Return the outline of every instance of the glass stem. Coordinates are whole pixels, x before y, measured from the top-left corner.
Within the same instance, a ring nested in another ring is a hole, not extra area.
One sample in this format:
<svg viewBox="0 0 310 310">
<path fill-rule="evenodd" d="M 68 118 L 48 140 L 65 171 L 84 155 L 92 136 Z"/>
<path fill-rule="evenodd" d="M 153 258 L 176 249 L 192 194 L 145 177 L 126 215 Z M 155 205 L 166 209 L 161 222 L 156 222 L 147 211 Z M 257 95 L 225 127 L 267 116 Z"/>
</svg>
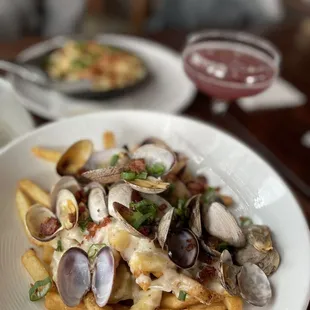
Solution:
<svg viewBox="0 0 310 310">
<path fill-rule="evenodd" d="M 229 106 L 229 102 L 224 100 L 218 99 L 212 99 L 211 106 L 211 111 L 213 115 L 219 115 L 223 116 L 227 113 Z"/>
</svg>

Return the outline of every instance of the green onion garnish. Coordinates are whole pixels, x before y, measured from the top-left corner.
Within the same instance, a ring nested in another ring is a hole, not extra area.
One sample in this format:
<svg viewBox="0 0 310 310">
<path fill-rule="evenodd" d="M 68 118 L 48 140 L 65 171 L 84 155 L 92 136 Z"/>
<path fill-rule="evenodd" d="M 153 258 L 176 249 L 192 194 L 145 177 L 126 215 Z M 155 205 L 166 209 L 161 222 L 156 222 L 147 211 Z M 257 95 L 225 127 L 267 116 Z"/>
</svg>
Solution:
<svg viewBox="0 0 310 310">
<path fill-rule="evenodd" d="M 252 219 L 248 217 L 243 217 L 243 216 L 238 219 L 240 219 L 240 223 L 241 227 L 246 227 L 252 225 L 253 225 L 253 223 Z"/>
<path fill-rule="evenodd" d="M 56 251 L 58 252 L 62 252 L 63 250 L 63 248 L 62 243 L 60 238 L 57 242 L 57 246 Z"/>
<path fill-rule="evenodd" d="M 133 215 L 130 220 L 131 224 L 135 229 L 139 229 L 142 225 L 143 223 L 152 218 L 152 213 L 143 214 L 138 211 L 137 211 L 133 213 Z"/>
<path fill-rule="evenodd" d="M 92 244 L 89 248 L 88 253 L 88 257 L 91 259 L 95 258 L 97 254 L 102 248 L 106 246 L 106 244 L 104 243 L 100 244 Z"/>
<path fill-rule="evenodd" d="M 185 301 L 187 294 L 186 292 L 181 290 L 179 293 L 178 298 L 178 300 L 183 301 Z"/>
<path fill-rule="evenodd" d="M 147 177 L 148 173 L 145 171 L 142 172 L 138 174 L 137 173 L 135 178 L 137 179 L 141 179 L 145 180 Z"/>
<path fill-rule="evenodd" d="M 89 223 L 93 221 L 92 220 L 91 217 L 89 217 L 84 220 L 80 220 L 78 223 L 79 226 L 82 232 L 86 232 L 84 231 L 86 230 Z"/>
<path fill-rule="evenodd" d="M 157 177 L 162 175 L 165 171 L 165 166 L 161 163 L 156 163 L 151 166 L 148 166 L 147 169 L 148 173 L 153 176 L 156 176 Z"/>
<path fill-rule="evenodd" d="M 118 154 L 114 154 L 111 158 L 110 162 L 110 166 L 116 166 L 117 163 L 119 159 L 119 155 Z"/>
<path fill-rule="evenodd" d="M 47 294 L 50 289 L 52 285 L 52 280 L 49 276 L 45 279 L 40 281 L 35 282 L 35 284 L 30 288 L 29 293 L 29 297 L 31 301 L 36 301 L 42 298 Z"/>
<path fill-rule="evenodd" d="M 128 171 L 126 172 L 122 172 L 121 176 L 122 178 L 123 179 L 127 181 L 131 181 L 135 179 L 136 177 L 136 173 L 134 172 Z"/>
</svg>

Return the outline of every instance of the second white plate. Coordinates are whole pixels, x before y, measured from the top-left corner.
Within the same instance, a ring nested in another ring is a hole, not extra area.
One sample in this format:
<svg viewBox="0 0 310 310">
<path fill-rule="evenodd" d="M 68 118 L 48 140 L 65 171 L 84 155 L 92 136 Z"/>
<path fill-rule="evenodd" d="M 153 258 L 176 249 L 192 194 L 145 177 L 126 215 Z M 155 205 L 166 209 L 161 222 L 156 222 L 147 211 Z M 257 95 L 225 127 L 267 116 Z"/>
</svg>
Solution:
<svg viewBox="0 0 310 310">
<path fill-rule="evenodd" d="M 152 41 L 132 36 L 111 34 L 105 34 L 103 35 L 97 35 L 95 39 L 99 42 L 119 46 L 132 51 L 140 56 L 145 62 L 149 70 L 152 77 L 149 82 L 136 90 L 120 97 L 100 101 L 78 100 L 66 97 L 53 91 L 43 90 L 30 83 L 17 79 L 13 80 L 13 85 L 21 102 L 32 112 L 42 117 L 52 120 L 69 117 L 76 115 L 105 110 L 134 109 L 154 110 L 170 113 L 177 113 L 185 109 L 191 102 L 196 92 L 195 87 L 187 77 L 183 71 L 182 62 L 179 54 L 163 46 Z M 53 39 L 42 42 L 28 48 L 18 55 L 19 60 L 25 61 L 41 50 L 47 49 Z"/>
</svg>

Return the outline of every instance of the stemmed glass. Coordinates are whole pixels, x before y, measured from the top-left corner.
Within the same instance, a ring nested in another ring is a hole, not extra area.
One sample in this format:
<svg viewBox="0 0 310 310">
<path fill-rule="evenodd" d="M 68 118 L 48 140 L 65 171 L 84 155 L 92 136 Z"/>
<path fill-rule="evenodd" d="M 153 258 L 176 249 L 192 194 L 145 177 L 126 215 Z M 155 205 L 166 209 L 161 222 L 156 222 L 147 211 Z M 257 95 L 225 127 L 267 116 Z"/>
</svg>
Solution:
<svg viewBox="0 0 310 310">
<path fill-rule="evenodd" d="M 266 156 L 283 175 L 308 196 L 310 196 L 310 187 L 288 168 L 271 152 L 252 135 L 233 115 L 229 113 L 229 103 L 237 99 L 258 94 L 269 88 L 278 76 L 281 58 L 280 54 L 274 46 L 266 40 L 257 36 L 242 32 L 213 30 L 211 31 L 202 31 L 189 35 L 184 49 L 182 54 L 184 69 L 189 78 L 191 79 L 200 91 L 211 97 L 211 111 L 214 116 L 218 115 L 236 131 L 244 136 L 249 144 L 255 147 L 257 151 Z"/>
</svg>

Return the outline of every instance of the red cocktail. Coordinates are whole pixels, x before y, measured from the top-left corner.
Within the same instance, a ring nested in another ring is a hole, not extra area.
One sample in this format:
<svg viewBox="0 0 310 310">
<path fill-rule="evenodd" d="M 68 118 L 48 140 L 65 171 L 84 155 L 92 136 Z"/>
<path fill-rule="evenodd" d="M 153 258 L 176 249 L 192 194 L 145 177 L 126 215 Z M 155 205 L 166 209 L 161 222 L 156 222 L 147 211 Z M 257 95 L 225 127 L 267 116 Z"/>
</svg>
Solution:
<svg viewBox="0 0 310 310">
<path fill-rule="evenodd" d="M 237 32 L 208 31 L 191 35 L 183 52 L 183 58 L 184 68 L 187 74 L 201 91 L 217 99 L 226 100 L 232 100 L 242 97 L 255 95 L 267 89 L 272 83 L 278 74 L 280 58 L 276 49 L 268 42 L 258 37 L 248 34 Z"/>
</svg>

